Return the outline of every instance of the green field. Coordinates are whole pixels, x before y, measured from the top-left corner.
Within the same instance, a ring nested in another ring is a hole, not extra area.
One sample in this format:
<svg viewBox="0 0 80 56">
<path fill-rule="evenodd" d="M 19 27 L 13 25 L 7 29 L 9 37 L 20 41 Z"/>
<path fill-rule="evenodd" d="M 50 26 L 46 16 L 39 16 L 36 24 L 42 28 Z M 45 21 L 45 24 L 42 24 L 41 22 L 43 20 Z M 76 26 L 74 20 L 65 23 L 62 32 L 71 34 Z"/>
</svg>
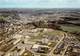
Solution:
<svg viewBox="0 0 80 56">
<path fill-rule="evenodd" d="M 61 29 L 65 31 L 72 32 L 80 32 L 80 26 L 72 25 L 68 24 L 68 26 L 66 23 L 65 25 L 61 25 Z"/>
</svg>

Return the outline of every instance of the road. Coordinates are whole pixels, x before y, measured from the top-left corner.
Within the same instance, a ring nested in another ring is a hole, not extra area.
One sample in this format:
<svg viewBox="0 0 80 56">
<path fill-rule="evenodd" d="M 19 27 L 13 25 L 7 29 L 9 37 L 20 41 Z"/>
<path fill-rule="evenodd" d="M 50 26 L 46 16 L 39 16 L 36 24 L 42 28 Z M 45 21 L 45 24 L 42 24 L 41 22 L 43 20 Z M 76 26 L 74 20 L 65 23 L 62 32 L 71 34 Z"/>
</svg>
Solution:
<svg viewBox="0 0 80 56">
<path fill-rule="evenodd" d="M 65 47 L 64 53 L 63 51 L 62 56 L 64 56 L 66 51 L 67 51 L 69 44 Z"/>
<path fill-rule="evenodd" d="M 56 45 L 47 56 L 55 56 L 53 53 L 53 52 L 57 47 L 63 40 L 66 36 L 64 33 L 63 36 L 60 40 Z"/>
</svg>

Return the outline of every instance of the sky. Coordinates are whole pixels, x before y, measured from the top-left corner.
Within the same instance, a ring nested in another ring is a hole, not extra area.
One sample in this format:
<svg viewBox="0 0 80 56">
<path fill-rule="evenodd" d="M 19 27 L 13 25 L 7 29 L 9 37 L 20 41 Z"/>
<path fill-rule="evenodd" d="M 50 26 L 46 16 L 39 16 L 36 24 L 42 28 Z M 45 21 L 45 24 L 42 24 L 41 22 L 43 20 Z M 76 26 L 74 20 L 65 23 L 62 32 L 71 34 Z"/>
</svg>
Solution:
<svg viewBox="0 0 80 56">
<path fill-rule="evenodd" d="M 0 0 L 0 8 L 80 8 L 80 0 Z"/>
</svg>

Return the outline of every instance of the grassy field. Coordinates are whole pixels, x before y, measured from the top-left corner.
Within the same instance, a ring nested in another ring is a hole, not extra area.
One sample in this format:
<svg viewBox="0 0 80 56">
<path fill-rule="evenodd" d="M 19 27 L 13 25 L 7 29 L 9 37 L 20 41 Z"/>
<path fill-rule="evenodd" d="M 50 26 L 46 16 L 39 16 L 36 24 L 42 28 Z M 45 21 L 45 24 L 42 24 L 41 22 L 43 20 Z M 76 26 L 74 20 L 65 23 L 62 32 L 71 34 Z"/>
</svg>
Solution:
<svg viewBox="0 0 80 56">
<path fill-rule="evenodd" d="M 8 17 L 9 16 L 6 16 L 0 15 L 0 19 L 4 19 Z"/>
<path fill-rule="evenodd" d="M 64 32 L 62 31 L 56 30 L 52 30 L 54 31 L 49 32 L 51 31 L 43 32 L 38 32 L 40 33 L 36 36 L 32 36 L 34 37 L 29 40 L 34 41 L 35 41 L 39 39 L 39 40 L 43 38 L 44 35 L 49 36 L 63 36 Z"/>
<path fill-rule="evenodd" d="M 68 25 L 70 24 L 66 25 L 61 25 L 62 30 L 70 32 L 80 32 L 80 26 L 72 25 Z"/>
</svg>

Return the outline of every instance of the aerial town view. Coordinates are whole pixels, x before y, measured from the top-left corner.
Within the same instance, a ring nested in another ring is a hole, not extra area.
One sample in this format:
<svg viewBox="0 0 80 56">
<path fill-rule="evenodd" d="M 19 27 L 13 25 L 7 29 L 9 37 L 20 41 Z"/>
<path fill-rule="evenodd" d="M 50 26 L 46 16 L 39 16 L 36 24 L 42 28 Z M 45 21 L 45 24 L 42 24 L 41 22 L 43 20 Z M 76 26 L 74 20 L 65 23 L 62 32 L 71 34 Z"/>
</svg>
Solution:
<svg viewBox="0 0 80 56">
<path fill-rule="evenodd" d="M 12 0 L 14 1 L 8 0 L 0 0 L 0 56 L 80 56 L 80 10 L 78 5 L 80 5 L 80 1 L 79 0 L 73 1 L 65 0 L 64 1 L 65 3 L 60 4 L 62 3 L 60 2 L 64 0 L 56 0 L 57 1 L 52 0 L 48 1 L 50 0 L 34 0 L 35 1 L 29 0 L 31 1 L 25 0 Z M 52 1 L 56 2 L 55 3 L 54 5 Z M 58 4 L 60 5 L 57 5 Z M 74 5 L 75 4 L 77 5 Z M 55 7 L 56 6 L 58 7 Z"/>
<path fill-rule="evenodd" d="M 10 10 L 8 9 L 1 9 L 0 12 L 0 56 L 80 56 L 80 10 L 76 9 L 36 9 L 38 10 L 34 9 L 13 9 L 15 10 L 11 9 Z"/>
</svg>

